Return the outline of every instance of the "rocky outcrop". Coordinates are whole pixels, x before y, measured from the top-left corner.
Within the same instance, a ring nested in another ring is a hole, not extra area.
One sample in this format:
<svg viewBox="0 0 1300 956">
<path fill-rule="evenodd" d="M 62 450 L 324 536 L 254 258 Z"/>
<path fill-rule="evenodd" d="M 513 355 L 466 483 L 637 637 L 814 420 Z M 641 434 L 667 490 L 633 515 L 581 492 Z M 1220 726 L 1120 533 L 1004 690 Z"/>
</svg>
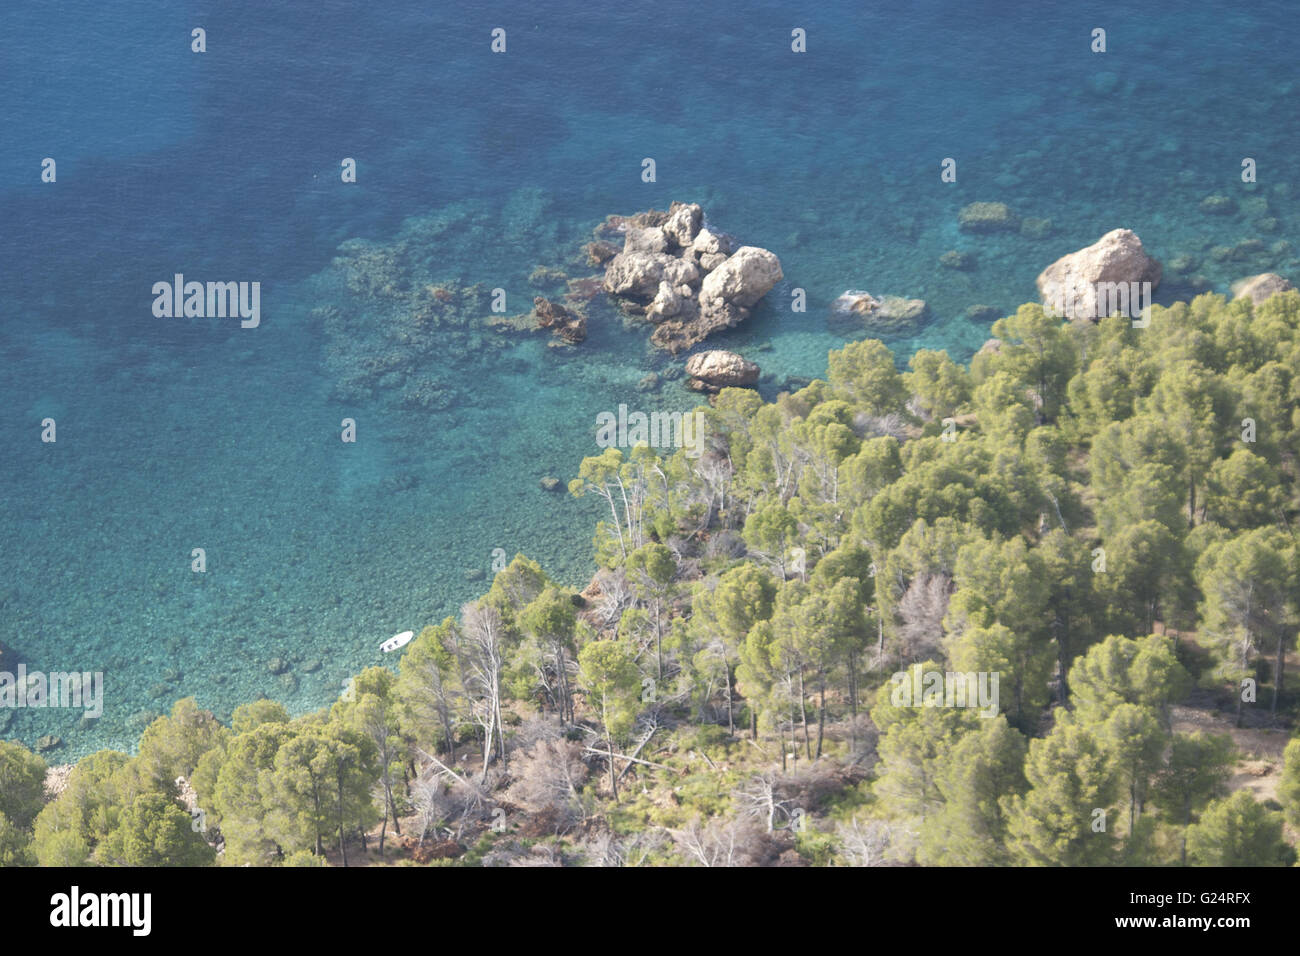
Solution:
<svg viewBox="0 0 1300 956">
<path fill-rule="evenodd" d="M 1161 264 L 1146 253 L 1138 236 L 1129 229 L 1116 229 L 1106 234 L 1093 245 L 1062 257 L 1045 269 L 1037 278 L 1037 286 L 1044 306 L 1070 319 L 1100 319 L 1108 309 L 1107 303 L 1099 302 L 1097 284 L 1121 284 L 1149 282 L 1153 290 L 1159 284 L 1162 273 Z"/>
<path fill-rule="evenodd" d="M 583 341 L 586 337 L 586 318 L 584 314 L 572 312 L 540 295 L 534 298 L 534 311 L 539 329 L 548 329 L 566 342 L 573 344 Z"/>
<path fill-rule="evenodd" d="M 629 217 L 608 217 L 597 231 L 598 236 L 623 235 L 623 249 L 605 262 L 604 291 L 628 300 L 628 311 L 643 315 L 657 327 L 650 338 L 655 345 L 676 354 L 697 344 L 713 332 L 736 326 L 747 318 L 758 301 L 784 277 L 778 257 L 766 250 L 748 245 L 733 251 L 730 239 L 705 227 L 703 209 L 697 204 L 673 203 L 667 212 L 652 210 Z"/>
<path fill-rule="evenodd" d="M 1231 285 L 1234 300 L 1246 298 L 1250 299 L 1254 305 L 1259 305 L 1275 294 L 1293 289 L 1295 286 L 1287 279 L 1274 273 L 1264 273 L 1239 280 Z"/>
<path fill-rule="evenodd" d="M 687 387 L 700 392 L 715 393 L 726 387 L 748 387 L 757 383 L 760 375 L 759 366 L 737 354 L 726 350 L 709 350 L 691 356 L 686 363 Z"/>
</svg>

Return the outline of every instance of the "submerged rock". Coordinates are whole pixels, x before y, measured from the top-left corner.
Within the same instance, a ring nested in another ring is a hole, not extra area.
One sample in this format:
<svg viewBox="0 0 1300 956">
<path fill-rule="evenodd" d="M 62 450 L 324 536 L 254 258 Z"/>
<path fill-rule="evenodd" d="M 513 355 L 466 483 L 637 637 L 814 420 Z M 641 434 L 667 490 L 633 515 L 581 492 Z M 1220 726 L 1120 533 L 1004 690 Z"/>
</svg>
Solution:
<svg viewBox="0 0 1300 956">
<path fill-rule="evenodd" d="M 881 303 L 869 293 L 860 291 L 847 291 L 832 302 L 831 308 L 832 314 L 843 315 L 853 314 L 864 315 L 876 310 Z"/>
<path fill-rule="evenodd" d="M 1138 236 L 1129 229 L 1117 229 L 1109 232 L 1091 246 L 1063 256 L 1041 272 L 1036 281 L 1042 303 L 1069 318 L 1101 318 L 1096 287 L 1098 283 L 1119 283 L 1149 282 L 1153 290 L 1159 284 L 1162 273 L 1161 264 L 1146 253 Z"/>
<path fill-rule="evenodd" d="M 963 313 L 963 317 L 969 321 L 977 323 L 991 323 L 997 320 L 1000 316 L 1000 310 L 992 306 L 983 304 L 976 304 L 968 307 Z"/>
<path fill-rule="evenodd" d="M 1293 289 L 1296 287 L 1287 279 L 1275 273 L 1265 273 L 1241 279 L 1231 285 L 1234 300 L 1249 298 L 1254 305 L 1259 305 L 1275 294 Z"/>
<path fill-rule="evenodd" d="M 588 243 L 584 248 L 587 263 L 592 266 L 602 266 L 615 256 L 620 251 L 614 244 L 607 241 L 599 240 Z"/>
<path fill-rule="evenodd" d="M 551 476 L 545 476 L 539 480 L 540 487 L 544 490 L 550 492 L 561 490 L 562 484 L 559 479 Z"/>
<path fill-rule="evenodd" d="M 930 315 L 927 303 L 922 299 L 910 299 L 892 295 L 877 299 L 868 292 L 848 291 L 832 302 L 832 319 L 841 322 L 847 320 L 864 325 L 869 330 L 893 333 L 913 330 L 926 322 Z"/>
<path fill-rule="evenodd" d="M 958 219 L 960 228 L 967 232 L 984 233 L 1018 229 L 1019 220 L 1005 203 L 997 202 L 974 202 L 960 209 Z"/>
<path fill-rule="evenodd" d="M 1027 217 L 1020 223 L 1020 233 L 1027 238 L 1036 239 L 1043 239 L 1049 237 L 1053 231 L 1053 224 L 1051 219 L 1043 218 Z"/>
<path fill-rule="evenodd" d="M 699 392 L 715 393 L 726 387 L 748 387 L 757 383 L 761 371 L 758 365 L 733 352 L 722 350 L 709 350 L 691 356 L 686 363 L 687 387 Z"/>
<path fill-rule="evenodd" d="M 1201 211 L 1212 214 L 1223 215 L 1228 215 L 1236 212 L 1236 204 L 1230 197 L 1222 195 L 1211 195 L 1204 198 L 1200 203 Z"/>
<path fill-rule="evenodd" d="M 570 311 L 540 295 L 534 299 L 534 314 L 537 320 L 537 329 L 548 329 L 565 341 L 574 344 L 581 342 L 586 339 L 586 315 Z"/>
<path fill-rule="evenodd" d="M 564 283 L 569 278 L 562 270 L 540 265 L 533 269 L 529 276 L 529 283 L 534 286 L 543 287 L 554 286 Z"/>
</svg>

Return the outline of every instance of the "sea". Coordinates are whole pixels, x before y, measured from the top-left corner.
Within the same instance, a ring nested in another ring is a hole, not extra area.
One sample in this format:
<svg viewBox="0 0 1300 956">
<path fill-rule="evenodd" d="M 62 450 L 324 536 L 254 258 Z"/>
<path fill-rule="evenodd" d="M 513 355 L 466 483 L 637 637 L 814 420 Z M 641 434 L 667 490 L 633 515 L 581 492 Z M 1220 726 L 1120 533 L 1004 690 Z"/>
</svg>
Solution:
<svg viewBox="0 0 1300 956">
<path fill-rule="evenodd" d="M 562 585 L 582 587 L 594 571 L 591 540 L 603 503 L 566 494 L 605 410 L 690 410 L 700 398 L 683 387 L 682 362 L 649 346 L 648 328 L 599 296 L 588 303 L 589 338 L 575 348 L 495 321 L 596 273 L 581 251 L 605 217 L 697 201 L 712 228 L 778 254 L 785 277 L 742 326 L 707 340 L 760 363 L 765 398 L 825 373 L 828 351 L 874 333 L 830 321 L 830 303 L 848 289 L 926 300 L 929 321 L 884 337 L 902 367 L 917 348 L 944 349 L 963 362 L 988 338 L 991 321 L 1036 298 L 1034 278 L 1047 264 L 1119 227 L 1133 229 L 1166 269 L 1155 300 L 1167 304 L 1266 270 L 1300 279 L 1299 81 L 1288 2 L 1025 3 L 1021 0 L 545 2 L 173 0 L 6 0 L 0 45 L 0 639 L 29 672 L 102 673 L 102 716 L 77 707 L 0 707 L 0 736 L 37 746 L 56 764 L 107 747 L 130 750 L 145 725 L 187 695 L 225 719 L 238 704 L 266 695 L 300 714 L 336 699 L 349 675 L 396 658 L 378 651 L 385 638 L 436 623 L 488 588 L 494 567 L 522 552 Z M 156 286 L 183 280 L 258 283 L 257 326 L 233 317 L 158 315 Z M 977 234 L 959 228 L 959 211 L 972 202 L 1006 203 L 1010 228 Z"/>
</svg>

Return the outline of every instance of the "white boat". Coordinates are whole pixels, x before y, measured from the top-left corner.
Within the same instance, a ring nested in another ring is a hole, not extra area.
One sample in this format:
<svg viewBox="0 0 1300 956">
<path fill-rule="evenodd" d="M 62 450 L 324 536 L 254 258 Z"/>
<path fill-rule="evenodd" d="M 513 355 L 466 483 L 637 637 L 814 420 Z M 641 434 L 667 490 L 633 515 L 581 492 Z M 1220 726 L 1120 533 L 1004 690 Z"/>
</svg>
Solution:
<svg viewBox="0 0 1300 956">
<path fill-rule="evenodd" d="M 414 632 L 409 630 L 400 633 L 383 642 L 380 646 L 381 652 L 388 653 L 397 650 L 409 643 L 414 638 Z"/>
</svg>

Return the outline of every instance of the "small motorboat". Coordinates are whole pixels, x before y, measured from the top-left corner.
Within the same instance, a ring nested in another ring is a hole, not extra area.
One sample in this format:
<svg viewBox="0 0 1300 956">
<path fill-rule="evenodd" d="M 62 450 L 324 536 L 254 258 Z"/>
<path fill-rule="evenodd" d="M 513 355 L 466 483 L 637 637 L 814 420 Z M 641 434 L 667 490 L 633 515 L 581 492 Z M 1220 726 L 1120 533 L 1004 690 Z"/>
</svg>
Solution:
<svg viewBox="0 0 1300 956">
<path fill-rule="evenodd" d="M 380 646 L 381 652 L 388 653 L 397 650 L 409 643 L 414 638 L 414 632 L 409 630 L 400 633 L 383 642 Z"/>
</svg>

